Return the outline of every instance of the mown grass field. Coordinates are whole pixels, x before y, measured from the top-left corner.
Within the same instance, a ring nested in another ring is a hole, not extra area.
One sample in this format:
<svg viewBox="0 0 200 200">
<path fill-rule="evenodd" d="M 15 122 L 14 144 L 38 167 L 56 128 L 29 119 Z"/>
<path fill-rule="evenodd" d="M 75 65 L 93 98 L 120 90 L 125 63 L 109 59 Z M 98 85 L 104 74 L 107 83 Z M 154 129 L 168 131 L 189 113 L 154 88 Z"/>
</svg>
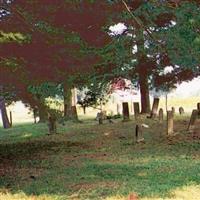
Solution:
<svg viewBox="0 0 200 200">
<path fill-rule="evenodd" d="M 121 122 L 121 119 L 114 121 L 114 124 L 105 123 L 99 126 L 95 120 L 86 120 L 82 123 L 74 124 L 69 122 L 64 126 L 59 126 L 58 130 L 59 134 L 48 136 L 46 124 L 24 124 L 18 125 L 9 130 L 4 130 L 0 127 L 0 200 L 91 200 L 127 200 L 130 194 L 137 194 L 140 200 L 158 200 L 162 199 L 167 200 L 195 200 L 200 199 L 200 135 L 197 130 L 195 135 L 188 134 L 186 131 L 189 119 L 188 116 L 176 117 L 175 124 L 175 129 L 176 135 L 172 137 L 165 137 L 165 121 L 161 125 L 157 120 L 143 119 L 139 120 L 147 124 L 151 127 L 144 130 L 145 143 L 135 144 L 134 132 L 135 126 L 135 121 Z"/>
</svg>

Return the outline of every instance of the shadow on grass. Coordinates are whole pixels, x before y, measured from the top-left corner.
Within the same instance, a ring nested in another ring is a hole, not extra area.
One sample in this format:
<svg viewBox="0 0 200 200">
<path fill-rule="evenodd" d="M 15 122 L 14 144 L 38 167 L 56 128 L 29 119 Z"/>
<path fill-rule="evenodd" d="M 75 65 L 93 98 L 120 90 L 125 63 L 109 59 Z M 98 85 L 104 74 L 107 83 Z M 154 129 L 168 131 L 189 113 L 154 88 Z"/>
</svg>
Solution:
<svg viewBox="0 0 200 200">
<path fill-rule="evenodd" d="M 21 191 L 28 197 L 34 195 L 36 200 L 42 195 L 50 196 L 58 200 L 71 199 L 73 195 L 77 195 L 77 199 L 103 199 L 110 196 L 127 196 L 131 193 L 137 193 L 141 197 L 169 197 L 171 191 L 184 186 L 200 184 L 200 149 L 200 145 L 199 141 L 185 140 L 181 137 L 176 137 L 169 139 L 152 136 L 155 130 L 149 130 L 153 133 L 144 136 L 147 143 L 134 145 L 130 141 L 132 137 L 132 122 L 125 124 L 119 124 L 112 127 L 118 126 L 113 134 L 109 128 L 110 136 L 104 137 L 102 133 L 109 127 L 104 126 L 103 131 L 99 129 L 100 133 L 93 134 L 89 132 L 82 133 L 86 130 L 78 132 L 71 137 L 71 141 L 67 141 L 66 135 L 59 135 L 41 138 L 37 140 L 17 143 L 0 144 L 0 191 L 6 188 L 11 194 L 15 194 Z M 98 150 L 94 142 L 101 142 Z M 88 142 L 89 136 L 93 139 Z M 101 156 L 97 156 L 101 153 Z"/>
<path fill-rule="evenodd" d="M 0 179 L 0 187 L 2 188 L 6 187 L 13 193 L 18 193 L 18 191 L 22 191 L 27 195 L 43 195 L 43 194 L 63 196 L 64 195 L 69 196 L 79 191 L 80 199 L 85 199 L 86 197 L 90 199 L 96 199 L 114 195 L 122 195 L 126 196 L 132 192 L 138 193 L 142 197 L 164 197 L 168 196 L 170 192 L 178 187 L 186 186 L 192 184 L 200 184 L 200 160 L 195 160 L 189 157 L 179 156 L 170 158 L 169 154 L 164 156 L 158 153 L 154 158 L 146 157 L 141 155 L 141 160 L 135 160 L 123 163 L 111 163 L 93 159 L 85 158 L 71 159 L 70 165 L 68 165 L 62 160 L 63 158 L 59 153 L 65 151 L 69 155 L 71 151 L 75 152 L 75 148 L 89 148 L 80 143 L 73 143 L 67 142 L 65 143 L 47 142 L 47 144 L 36 143 L 36 144 L 8 146 L 0 146 L 1 155 L 4 155 L 4 160 L 7 159 L 15 160 L 13 169 L 17 168 L 17 171 L 13 170 L 11 174 L 4 174 Z M 52 159 L 43 158 L 40 162 L 38 155 L 42 155 L 43 151 L 48 152 L 52 151 L 56 154 L 58 153 L 58 158 L 54 155 Z M 42 173 L 37 173 L 41 170 L 42 168 Z M 25 174 L 24 169 L 28 170 Z M 36 155 L 35 160 L 33 155 Z M 59 151 L 55 150 L 57 147 Z M 34 172 L 33 169 L 37 168 Z"/>
</svg>

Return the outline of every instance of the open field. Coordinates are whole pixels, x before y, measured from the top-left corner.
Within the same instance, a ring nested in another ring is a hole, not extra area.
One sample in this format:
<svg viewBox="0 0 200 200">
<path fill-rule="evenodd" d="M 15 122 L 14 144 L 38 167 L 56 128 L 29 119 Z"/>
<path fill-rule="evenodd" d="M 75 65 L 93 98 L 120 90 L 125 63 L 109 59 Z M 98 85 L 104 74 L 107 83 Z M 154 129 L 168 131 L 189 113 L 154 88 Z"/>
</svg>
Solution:
<svg viewBox="0 0 200 200">
<path fill-rule="evenodd" d="M 47 131 L 46 125 L 42 124 L 24 124 L 18 125 L 10 130 L 4 130 L 0 127 L 0 200 L 96 200 L 127 200 L 130 194 L 137 194 L 140 200 L 158 200 L 162 199 L 167 200 L 199 200 L 200 188 L 200 134 L 191 135 L 186 132 L 188 121 L 188 115 L 176 118 L 175 127 L 176 135 L 167 139 L 165 135 L 165 123 L 159 125 L 158 121 L 146 119 L 139 119 L 149 125 L 150 129 L 144 129 L 145 143 L 137 144 L 134 143 L 135 120 L 124 123 L 120 119 L 111 124 L 106 123 L 102 125 L 98 125 L 94 120 L 85 120 L 83 123 L 75 124 L 69 122 L 64 126 L 59 127 L 59 134 L 50 136 L 46 135 Z"/>
</svg>

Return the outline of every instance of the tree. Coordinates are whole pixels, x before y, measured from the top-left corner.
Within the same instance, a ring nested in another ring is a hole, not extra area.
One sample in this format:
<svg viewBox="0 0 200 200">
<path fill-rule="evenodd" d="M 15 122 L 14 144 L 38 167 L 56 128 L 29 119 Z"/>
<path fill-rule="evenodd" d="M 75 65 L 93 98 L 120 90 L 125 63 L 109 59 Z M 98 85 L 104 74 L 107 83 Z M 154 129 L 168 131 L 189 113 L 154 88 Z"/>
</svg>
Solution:
<svg viewBox="0 0 200 200">
<path fill-rule="evenodd" d="M 134 2 L 121 0 L 111 1 L 62 1 L 56 2 L 48 1 L 30 1 L 20 0 L 13 3 L 10 7 L 10 16 L 6 20 L 2 20 L 1 25 L 4 31 L 15 32 L 16 30 L 26 35 L 27 43 L 15 46 L 8 44 L 1 46 L 3 52 L 1 56 L 5 59 L 8 55 L 13 58 L 17 58 L 17 61 L 23 63 L 23 70 L 19 70 L 24 83 L 24 75 L 28 81 L 33 80 L 26 85 L 37 85 L 46 81 L 51 81 L 64 84 L 67 78 L 79 74 L 92 72 L 94 80 L 99 83 L 109 81 L 116 77 L 123 76 L 131 79 L 139 84 L 141 91 L 142 113 L 149 112 L 149 87 L 158 87 L 170 79 L 174 82 L 180 81 L 188 79 L 188 71 L 190 78 L 198 74 L 196 68 L 199 59 L 198 48 L 198 22 L 194 17 L 194 13 L 199 17 L 198 11 L 199 5 L 193 2 L 153 1 L 138 1 Z M 110 37 L 108 33 L 110 26 L 118 21 L 123 21 L 127 27 L 121 34 Z M 180 66 L 173 72 L 176 72 L 176 79 L 171 76 L 164 76 L 161 80 L 159 74 L 167 65 Z M 191 60 L 187 54 L 187 50 L 180 48 L 185 45 L 193 52 Z M 188 29 L 183 23 L 192 24 L 192 29 Z M 189 43 L 183 31 L 191 38 Z M 133 54 L 132 52 L 135 45 L 137 46 L 137 51 Z M 96 65 L 94 74 L 92 67 Z M 172 35 L 178 35 L 178 39 Z M 12 46 L 13 52 L 9 52 Z M 69 92 L 71 87 L 67 87 Z M 176 57 L 175 54 L 181 55 Z"/>
<path fill-rule="evenodd" d="M 94 4 L 89 1 L 80 2 L 62 1 L 56 3 L 51 1 L 20 1 L 15 1 L 10 5 L 7 1 L 2 1 L 0 5 L 3 10 L 8 13 L 2 16 L 0 23 L 3 30 L 3 34 L 11 34 L 19 31 L 23 38 L 23 42 L 13 42 L 12 38 L 0 45 L 1 51 L 1 74 L 8 74 L 10 81 L 14 85 L 18 95 L 23 99 L 29 99 L 33 107 L 38 106 L 41 120 L 44 119 L 43 115 L 46 109 L 44 104 L 44 100 L 39 93 L 35 93 L 27 89 L 31 87 L 38 88 L 47 81 L 64 84 L 65 97 L 71 95 L 67 95 L 74 86 L 74 82 L 70 85 L 68 79 L 78 74 L 88 73 L 92 66 L 98 59 L 95 54 L 87 51 L 88 46 L 87 42 L 92 42 L 96 46 L 104 44 L 106 36 L 109 39 L 108 35 L 101 31 L 100 28 L 103 24 L 106 18 L 106 14 L 109 10 L 99 9 L 103 12 L 94 13 L 96 9 L 102 8 L 106 2 Z M 88 17 L 93 14 L 93 19 L 92 23 L 98 27 L 89 27 Z M 9 82 L 2 76 L 0 81 L 3 86 Z M 94 35 L 87 36 L 90 31 Z M 70 98 L 64 98 L 68 100 L 68 104 Z M 72 18 L 76 20 L 71 22 Z M 82 23 L 78 22 L 82 19 Z"/>
<path fill-rule="evenodd" d="M 198 41 L 199 21 L 195 20 L 200 17 L 199 12 L 199 5 L 194 2 L 188 1 L 139 1 L 132 3 L 129 1 L 120 1 L 120 0 L 114 2 L 118 4 L 124 4 L 125 12 L 122 16 L 121 20 L 126 26 L 128 28 L 119 34 L 112 34 L 113 39 L 117 40 L 117 45 L 110 44 L 110 47 L 106 47 L 104 52 L 108 66 L 114 65 L 119 67 L 116 70 L 115 66 L 112 70 L 114 73 L 113 78 L 117 75 L 126 77 L 133 80 L 133 82 L 137 82 L 140 88 L 141 95 L 142 113 L 150 112 L 149 93 L 149 89 L 156 87 L 156 88 L 160 88 L 167 84 L 170 87 L 174 87 L 175 84 L 186 80 L 190 80 L 199 74 L 199 48 Z M 173 73 L 161 74 L 167 66 L 173 66 Z M 114 48 L 116 54 L 111 52 Z M 133 47 L 135 47 L 133 55 L 132 53 Z"/>
</svg>

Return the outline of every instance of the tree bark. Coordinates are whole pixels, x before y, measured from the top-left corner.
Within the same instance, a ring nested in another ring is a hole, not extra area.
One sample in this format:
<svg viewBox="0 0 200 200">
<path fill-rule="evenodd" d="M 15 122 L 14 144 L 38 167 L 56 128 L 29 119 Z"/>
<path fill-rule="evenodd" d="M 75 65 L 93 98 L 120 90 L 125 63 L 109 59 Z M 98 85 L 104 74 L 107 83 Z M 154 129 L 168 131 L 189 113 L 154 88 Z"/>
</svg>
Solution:
<svg viewBox="0 0 200 200">
<path fill-rule="evenodd" d="M 157 117 L 157 113 L 159 105 L 159 98 L 155 98 L 154 96 L 153 104 L 151 112 L 150 118 L 154 118 L 153 119 Z"/>
<path fill-rule="evenodd" d="M 48 124 L 49 130 L 49 134 L 56 134 L 57 133 L 56 118 L 56 117 L 50 115 L 48 118 Z"/>
<path fill-rule="evenodd" d="M 148 78 L 147 74 L 144 72 L 142 73 L 141 71 L 139 74 L 139 83 L 140 87 L 141 101 L 141 113 L 143 114 L 150 113 L 150 102 L 149 93 Z"/>
<path fill-rule="evenodd" d="M 63 93 L 64 99 L 64 117 L 68 117 L 71 118 L 71 114 L 72 100 L 71 102 L 72 95 L 71 90 L 65 83 L 64 86 L 64 95 Z"/>
<path fill-rule="evenodd" d="M 83 112 L 85 116 L 86 113 L 86 106 L 81 107 L 83 108 Z"/>
<path fill-rule="evenodd" d="M 150 106 L 149 89 L 148 77 L 149 73 L 149 64 L 147 56 L 145 53 L 145 49 L 144 42 L 145 44 L 144 34 L 143 30 L 139 29 L 137 35 L 137 50 L 138 64 L 136 68 L 137 73 L 138 71 L 138 76 L 139 80 L 138 82 L 140 87 L 141 101 L 141 114 L 150 114 L 150 110 L 151 110 Z"/>
<path fill-rule="evenodd" d="M 11 125 L 10 125 L 8 117 L 6 108 L 5 103 L 5 99 L 4 101 L 3 97 L 0 97 L 0 109 L 3 125 L 3 127 L 6 129 L 11 127 Z"/>
<path fill-rule="evenodd" d="M 44 100 L 41 100 L 40 98 L 40 103 L 38 104 L 38 108 L 39 122 L 37 123 L 42 123 L 46 122 L 46 121 L 48 117 L 47 116 L 47 112 Z"/>
<path fill-rule="evenodd" d="M 64 117 L 67 119 L 74 120 L 78 120 L 77 110 L 76 110 L 75 93 L 75 88 L 71 89 L 72 88 L 67 86 L 69 85 L 65 84 L 64 85 L 64 95 L 63 93 L 64 97 Z"/>
</svg>

